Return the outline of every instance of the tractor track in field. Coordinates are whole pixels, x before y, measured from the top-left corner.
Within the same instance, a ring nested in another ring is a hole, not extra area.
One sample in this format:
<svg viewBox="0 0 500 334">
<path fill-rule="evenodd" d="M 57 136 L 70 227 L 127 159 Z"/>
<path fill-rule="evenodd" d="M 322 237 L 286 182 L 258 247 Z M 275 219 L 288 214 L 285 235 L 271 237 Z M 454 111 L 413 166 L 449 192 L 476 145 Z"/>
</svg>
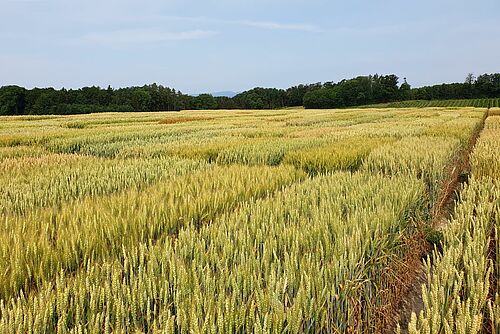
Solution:
<svg viewBox="0 0 500 334">
<path fill-rule="evenodd" d="M 383 321 L 384 325 L 376 333 L 396 333 L 398 324 L 402 334 L 408 333 L 407 329 L 413 312 L 418 315 L 424 307 L 422 296 L 422 285 L 427 279 L 424 266 L 422 261 L 431 254 L 433 247 L 426 237 L 426 233 L 421 229 L 428 223 L 421 223 L 416 228 L 422 230 L 415 234 L 413 238 L 406 242 L 407 253 L 397 271 L 403 276 L 398 286 L 394 288 L 396 302 L 392 304 L 393 312 L 384 315 L 389 317 Z M 489 112 L 486 112 L 480 124 L 475 130 L 468 143 L 455 156 L 447 167 L 447 178 L 442 185 L 440 195 L 431 211 L 431 231 L 437 233 L 445 227 L 448 220 L 453 214 L 461 186 L 468 182 L 470 171 L 470 156 L 482 131 Z"/>
</svg>

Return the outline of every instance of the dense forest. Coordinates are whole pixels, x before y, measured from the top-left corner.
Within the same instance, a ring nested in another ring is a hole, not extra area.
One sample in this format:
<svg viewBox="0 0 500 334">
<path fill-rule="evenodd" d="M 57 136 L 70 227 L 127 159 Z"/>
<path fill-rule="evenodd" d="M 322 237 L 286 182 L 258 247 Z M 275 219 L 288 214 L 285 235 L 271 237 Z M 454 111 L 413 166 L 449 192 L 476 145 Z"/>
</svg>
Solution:
<svg viewBox="0 0 500 334">
<path fill-rule="evenodd" d="M 386 102 L 413 100 L 458 99 L 487 98 L 500 97 L 500 73 L 479 75 L 476 79 L 471 73 L 463 82 L 411 88 L 405 78 L 401 84 L 397 75 L 377 75 L 361 76 L 336 83 L 332 82 L 318 83 L 294 86 L 287 89 L 265 88 L 256 88 L 240 93 L 232 98 L 224 97 L 215 97 L 209 94 L 190 96 L 174 89 L 155 84 L 142 86 L 116 89 L 111 88 L 87 87 L 75 90 L 71 89 L 35 88 L 30 90 L 17 86 L 5 86 L 0 88 L 0 115 L 77 114 L 81 113 L 123 111 L 176 111 L 186 109 L 271 109 L 298 106 L 309 108 L 339 108 Z"/>
</svg>

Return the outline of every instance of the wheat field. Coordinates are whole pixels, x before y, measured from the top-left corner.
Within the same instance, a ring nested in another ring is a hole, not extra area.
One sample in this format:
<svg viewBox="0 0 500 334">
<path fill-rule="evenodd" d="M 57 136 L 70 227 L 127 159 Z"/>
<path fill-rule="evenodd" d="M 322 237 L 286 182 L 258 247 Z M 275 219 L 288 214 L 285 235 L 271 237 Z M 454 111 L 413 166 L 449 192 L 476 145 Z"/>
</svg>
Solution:
<svg viewBox="0 0 500 334">
<path fill-rule="evenodd" d="M 72 116 L 0 116 L 0 333 L 376 333 L 402 329 L 411 333 L 479 333 L 485 329 L 500 332 L 499 262 L 500 248 L 500 122 L 499 109 L 432 107 L 328 110 L 291 109 L 259 111 L 242 110 L 135 113 L 108 113 Z M 396 324 L 398 308 L 404 296 L 401 289 L 415 237 L 432 228 L 433 212 L 458 159 L 471 150 L 470 143 L 480 136 L 470 155 L 470 178 L 462 187 L 454 211 L 425 262 L 426 280 L 422 287 L 423 311 L 414 313 L 409 324 Z"/>
</svg>

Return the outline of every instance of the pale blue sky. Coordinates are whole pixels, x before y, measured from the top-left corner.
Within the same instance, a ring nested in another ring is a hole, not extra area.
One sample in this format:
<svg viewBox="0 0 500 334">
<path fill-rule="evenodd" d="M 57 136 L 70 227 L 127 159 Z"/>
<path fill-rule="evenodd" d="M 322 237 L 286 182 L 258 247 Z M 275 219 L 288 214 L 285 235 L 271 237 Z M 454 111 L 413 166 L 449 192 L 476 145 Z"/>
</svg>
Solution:
<svg viewBox="0 0 500 334">
<path fill-rule="evenodd" d="M 231 1 L 227 0 L 184 1 L 170 0 L 117 1 L 27 0 L 0 0 L 0 85 L 15 84 L 28 87 L 47 86 L 74 88 L 90 85 L 121 87 L 156 82 L 189 93 L 211 92 L 225 90 L 241 91 L 257 86 L 285 88 L 295 84 L 338 80 L 371 73 L 394 73 L 401 77 L 406 77 L 413 86 L 463 80 L 468 73 L 500 72 L 500 0 L 461 1 L 457 0 L 390 1 L 254 0 Z"/>
</svg>

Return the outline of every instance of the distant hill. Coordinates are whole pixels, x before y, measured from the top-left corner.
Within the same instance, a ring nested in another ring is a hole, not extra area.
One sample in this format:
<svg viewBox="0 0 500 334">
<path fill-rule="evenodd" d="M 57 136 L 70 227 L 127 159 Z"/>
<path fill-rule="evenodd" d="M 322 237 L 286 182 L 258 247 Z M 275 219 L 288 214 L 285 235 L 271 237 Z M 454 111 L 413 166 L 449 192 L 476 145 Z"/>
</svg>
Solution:
<svg viewBox="0 0 500 334">
<path fill-rule="evenodd" d="M 211 94 L 215 97 L 227 97 L 231 98 L 237 95 L 238 94 L 237 92 L 229 91 L 223 91 L 219 92 L 215 92 Z"/>
<path fill-rule="evenodd" d="M 188 95 L 195 97 L 196 97 L 202 94 L 209 94 L 215 97 L 227 97 L 231 98 L 239 94 L 238 92 L 228 91 L 221 91 L 217 92 L 209 93 L 191 94 Z"/>
</svg>

